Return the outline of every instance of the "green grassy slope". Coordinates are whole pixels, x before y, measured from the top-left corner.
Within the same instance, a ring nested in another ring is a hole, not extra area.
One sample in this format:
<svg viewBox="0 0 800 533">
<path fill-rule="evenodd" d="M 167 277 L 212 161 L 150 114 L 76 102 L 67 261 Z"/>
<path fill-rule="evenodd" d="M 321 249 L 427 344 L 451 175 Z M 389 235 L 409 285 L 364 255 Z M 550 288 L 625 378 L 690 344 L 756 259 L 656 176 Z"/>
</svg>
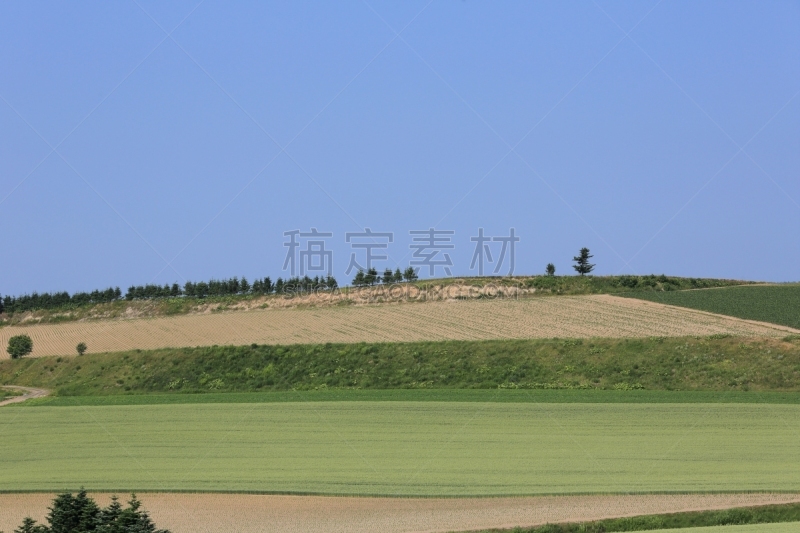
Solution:
<svg viewBox="0 0 800 533">
<path fill-rule="evenodd" d="M 607 533 L 641 531 L 649 531 L 656 533 L 783 533 L 800 531 L 800 504 L 792 503 L 720 510 L 696 511 L 606 519 L 590 522 L 550 524 L 528 528 L 514 528 L 513 533 Z M 480 533 L 506 533 L 512 531 L 508 529 L 492 529 Z"/>
<path fill-rule="evenodd" d="M 106 395 L 148 393 L 278 391 L 282 390 L 380 389 L 482 388 L 654 390 L 707 390 L 800 391 L 800 339 L 777 340 L 705 337 L 693 338 L 555 340 L 462 341 L 380 344 L 207 347 L 0 361 L 0 383 L 52 388 L 59 395 Z"/>
<path fill-rule="evenodd" d="M 505 494 L 730 491 L 800 491 L 798 432 L 800 428 L 800 405 L 665 404 L 550 404 L 402 402 L 296 402 L 277 404 L 222 404 L 28 408 L 0 410 L 0 427 L 13 438 L 5 439 L 0 461 L 3 490 L 41 490 L 74 489 L 82 485 L 91 490 L 230 490 L 303 493 L 452 496 Z"/>
<path fill-rule="evenodd" d="M 667 292 L 641 292 L 621 294 L 625 296 L 649 300 L 661 303 L 685 307 L 747 319 L 773 323 L 800 329 L 800 284 L 788 284 L 786 285 L 729 287 L 710 290 L 698 290 Z"/>
</svg>

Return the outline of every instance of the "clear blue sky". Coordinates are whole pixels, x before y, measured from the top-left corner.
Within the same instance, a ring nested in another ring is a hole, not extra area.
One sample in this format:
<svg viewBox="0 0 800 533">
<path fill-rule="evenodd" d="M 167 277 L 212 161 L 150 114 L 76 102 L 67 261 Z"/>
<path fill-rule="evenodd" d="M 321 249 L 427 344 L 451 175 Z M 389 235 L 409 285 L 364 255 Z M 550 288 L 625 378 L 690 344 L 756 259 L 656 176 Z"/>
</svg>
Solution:
<svg viewBox="0 0 800 533">
<path fill-rule="evenodd" d="M 122 0 L 111 2 L 3 2 L 0 16 L 0 294 L 96 288 L 238 276 L 284 276 L 284 230 L 333 231 L 334 273 L 342 283 L 351 251 L 344 234 L 367 227 L 396 234 L 384 266 L 409 265 L 409 230 L 454 229 L 453 274 L 467 276 L 478 227 L 491 237 L 517 231 L 516 274 L 541 273 L 549 261 L 564 275 L 580 246 L 591 248 L 598 274 L 645 273 L 784 281 L 800 279 L 800 3 L 795 1 L 476 2 L 472 1 L 235 2 Z"/>
</svg>

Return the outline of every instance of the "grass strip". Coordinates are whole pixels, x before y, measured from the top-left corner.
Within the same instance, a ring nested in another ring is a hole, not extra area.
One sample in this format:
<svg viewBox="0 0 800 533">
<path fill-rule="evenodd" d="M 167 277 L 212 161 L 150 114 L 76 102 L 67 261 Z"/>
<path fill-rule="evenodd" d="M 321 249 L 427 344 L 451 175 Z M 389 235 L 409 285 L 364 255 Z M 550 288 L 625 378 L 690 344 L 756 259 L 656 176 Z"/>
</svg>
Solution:
<svg viewBox="0 0 800 533">
<path fill-rule="evenodd" d="M 657 391 L 637 390 L 633 391 L 595 390 L 509 390 L 487 389 L 405 389 L 383 390 L 330 389 L 321 391 L 288 391 L 247 393 L 155 394 L 139 394 L 92 396 L 53 396 L 10 405 L 9 408 L 38 407 L 125 405 L 188 404 L 234 403 L 239 404 L 296 402 L 300 401 L 325 402 L 481 402 L 506 403 L 612 403 L 616 404 L 635 403 L 659 404 L 666 403 L 800 404 L 800 393 L 794 392 L 692 391 Z"/>
<path fill-rule="evenodd" d="M 698 511 L 608 519 L 589 522 L 554 524 L 547 524 L 530 528 L 497 529 L 485 530 L 480 533 L 608 533 L 721 526 L 795 522 L 800 521 L 800 503 L 792 503 L 720 510 Z"/>
</svg>

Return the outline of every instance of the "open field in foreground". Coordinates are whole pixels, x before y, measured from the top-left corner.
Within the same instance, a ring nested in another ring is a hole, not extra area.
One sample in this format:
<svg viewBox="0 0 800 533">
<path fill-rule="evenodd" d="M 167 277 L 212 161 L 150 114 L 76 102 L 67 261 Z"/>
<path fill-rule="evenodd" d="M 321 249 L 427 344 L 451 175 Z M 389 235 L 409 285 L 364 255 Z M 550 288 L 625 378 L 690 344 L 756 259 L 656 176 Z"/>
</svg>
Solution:
<svg viewBox="0 0 800 533">
<path fill-rule="evenodd" d="M 169 529 L 174 533 L 217 533 L 225 531 L 244 533 L 368 533 L 437 532 L 475 530 L 497 527 L 531 526 L 551 522 L 578 522 L 614 517 L 736 507 L 800 501 L 800 494 L 638 495 L 598 496 L 550 496 L 514 498 L 448 499 L 317 497 L 217 494 L 178 494 L 148 493 L 138 495 L 158 525 Z M 43 520 L 54 494 L 0 494 L 0 530 L 10 532 L 27 516 Z M 711 528 L 675 530 L 669 532 L 714 533 L 787 533 L 796 529 L 786 529 L 786 524 L 768 524 L 756 526 L 742 526 L 732 530 Z M 101 505 L 107 505 L 110 494 L 93 495 Z"/>
<path fill-rule="evenodd" d="M 627 294 L 625 296 L 657 302 L 664 304 L 679 306 L 732 316 L 740 318 L 780 324 L 794 328 L 800 328 L 800 284 L 747 286 L 664 292 L 639 292 Z"/>
<path fill-rule="evenodd" d="M 768 404 L 535 404 L 430 402 L 304 402 L 261 404 L 194 404 L 123 406 L 2 408 L 0 416 L 4 445 L 0 459 L 1 491 L 74 489 L 83 486 L 91 490 L 155 490 L 250 491 L 399 496 L 465 496 L 579 493 L 762 491 L 800 491 L 799 405 Z"/>
<path fill-rule="evenodd" d="M 78 342 L 87 342 L 90 352 L 110 352 L 137 349 L 207 345 L 330 343 L 547 338 L 626 337 L 645 337 L 726 334 L 738 336 L 782 337 L 795 330 L 634 299 L 603 295 L 588 296 L 568 296 L 514 300 L 475 300 L 301 309 L 277 309 L 145 319 L 75 322 L 61 324 L 5 327 L 0 330 L 0 346 L 5 346 L 9 337 L 23 333 L 31 335 L 34 345 L 33 355 L 73 355 Z"/>
</svg>

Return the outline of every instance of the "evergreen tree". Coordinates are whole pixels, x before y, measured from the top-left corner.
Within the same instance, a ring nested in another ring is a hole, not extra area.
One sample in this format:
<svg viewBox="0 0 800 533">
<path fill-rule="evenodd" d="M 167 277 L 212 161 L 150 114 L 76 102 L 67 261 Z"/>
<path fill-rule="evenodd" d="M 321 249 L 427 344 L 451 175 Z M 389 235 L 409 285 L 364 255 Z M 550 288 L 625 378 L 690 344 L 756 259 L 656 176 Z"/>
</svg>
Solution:
<svg viewBox="0 0 800 533">
<path fill-rule="evenodd" d="M 352 282 L 352 285 L 356 287 L 360 287 L 365 285 L 366 284 L 364 271 L 363 270 L 359 270 L 355 276 Z"/>
<path fill-rule="evenodd" d="M 335 290 L 338 286 L 338 282 L 337 281 L 333 276 L 329 275 L 326 278 L 325 283 L 327 288 L 331 290 Z"/>
<path fill-rule="evenodd" d="M 23 520 L 23 524 L 21 526 L 14 530 L 14 533 L 48 533 L 49 529 L 45 526 L 36 524 L 36 521 L 29 517 L 27 517 Z"/>
<path fill-rule="evenodd" d="M 243 276 L 240 283 L 240 289 L 241 293 L 246 294 L 248 294 L 251 290 L 251 286 L 247 279 Z"/>
<path fill-rule="evenodd" d="M 92 499 L 88 497 L 85 490 L 81 490 L 75 497 L 69 493 L 60 494 L 55 499 L 48 515 L 49 528 L 51 533 L 69 533 L 94 531 L 99 524 L 100 509 Z"/>
<path fill-rule="evenodd" d="M 391 269 L 387 267 L 384 272 L 382 278 L 382 282 L 385 284 L 390 284 L 392 283 L 394 279 L 394 275 Z"/>
<path fill-rule="evenodd" d="M 195 284 L 189 281 L 187 281 L 184 286 L 184 294 L 187 296 L 192 297 L 196 296 L 195 289 Z"/>
<path fill-rule="evenodd" d="M 170 290 L 170 296 L 173 297 L 177 297 L 181 295 L 181 292 L 180 287 L 177 283 L 173 283 L 173 284 Z"/>
<path fill-rule="evenodd" d="M 283 292 L 284 288 L 284 283 L 281 277 L 279 277 L 276 282 L 275 287 L 275 292 L 279 294 Z"/>
<path fill-rule="evenodd" d="M 399 283 L 403 281 L 403 274 L 399 268 L 398 266 L 395 271 L 393 277 L 393 282 L 395 283 Z"/>
<path fill-rule="evenodd" d="M 56 496 L 47 519 L 51 527 L 39 525 L 29 517 L 24 520 L 22 525 L 13 533 L 170 533 L 166 530 L 157 529 L 150 517 L 141 507 L 141 503 L 133 494 L 126 508 L 121 507 L 117 497 L 113 495 L 111 504 L 105 508 L 100 508 L 92 498 L 88 497 L 85 491 L 81 490 L 76 496 L 67 493 Z"/>
<path fill-rule="evenodd" d="M 364 280 L 367 285 L 373 285 L 379 280 L 379 276 L 377 270 L 373 267 L 367 271 L 365 275 Z"/>
<path fill-rule="evenodd" d="M 588 248 L 585 247 L 580 249 L 579 256 L 573 257 L 573 260 L 576 264 L 572 267 L 582 276 L 591 272 L 595 266 L 594 264 L 590 264 L 589 261 L 593 256 Z"/>
<path fill-rule="evenodd" d="M 209 293 L 209 285 L 205 282 L 200 282 L 195 285 L 195 296 L 199 298 L 205 298 Z"/>
<path fill-rule="evenodd" d="M 555 265 L 552 263 L 548 263 L 546 267 L 546 274 L 549 276 L 554 276 L 556 271 Z"/>
<path fill-rule="evenodd" d="M 404 278 L 406 282 L 415 281 L 418 279 L 418 275 L 416 271 L 413 267 L 409 266 L 404 272 L 403 274 L 403 278 Z"/>
</svg>

